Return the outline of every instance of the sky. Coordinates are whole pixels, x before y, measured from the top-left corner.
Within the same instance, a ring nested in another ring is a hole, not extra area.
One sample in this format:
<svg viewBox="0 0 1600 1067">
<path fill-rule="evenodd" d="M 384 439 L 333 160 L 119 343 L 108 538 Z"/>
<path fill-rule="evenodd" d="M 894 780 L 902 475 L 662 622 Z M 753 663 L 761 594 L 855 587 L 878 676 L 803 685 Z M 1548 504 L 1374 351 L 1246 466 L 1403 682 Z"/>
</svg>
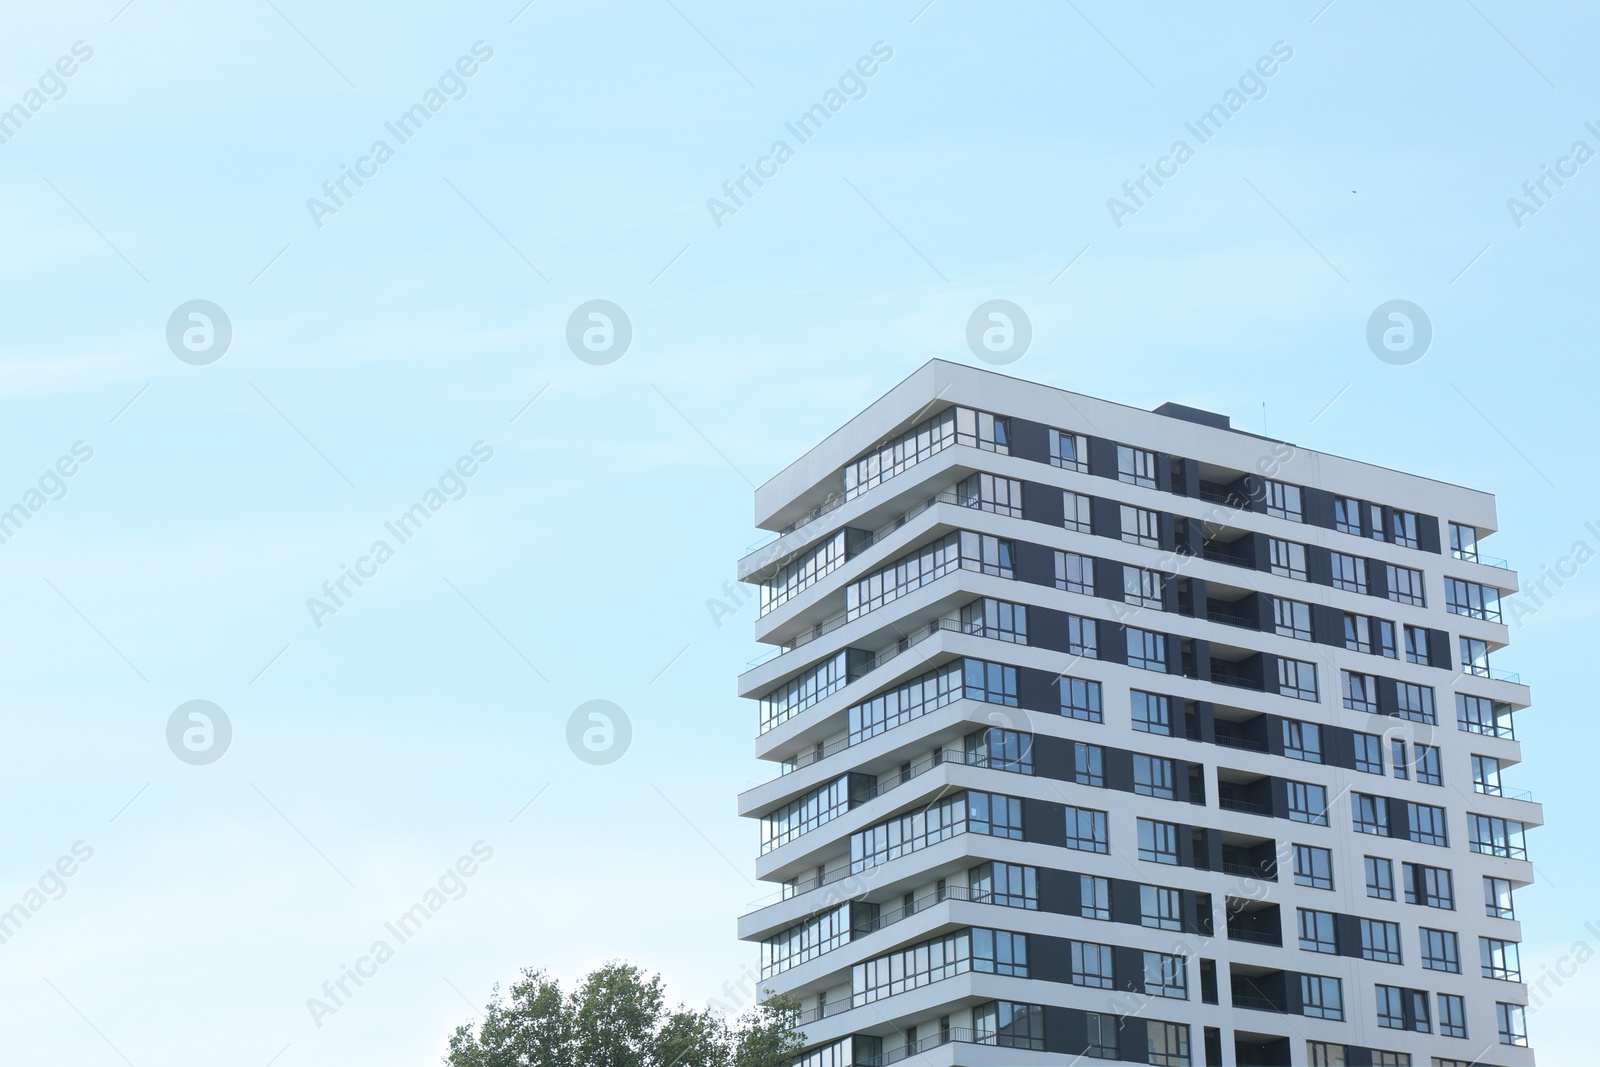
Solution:
<svg viewBox="0 0 1600 1067">
<path fill-rule="evenodd" d="M 1106 2 L 725 4 L 701 0 L 315 5 L 299 1 L 69 0 L 0 14 L 0 185 L 9 215 L 0 296 L 0 508 L 23 507 L 0 546 L 0 642 L 6 650 L 0 909 L 21 901 L 30 915 L 0 946 L 0 1041 L 11 1059 L 94 1065 L 437 1063 L 450 1033 L 525 966 L 571 981 L 613 958 L 662 972 L 675 1002 L 746 1007 L 758 954 L 735 939 L 735 918 L 768 890 L 752 880 L 758 832 L 734 814 L 736 793 L 771 773 L 752 757 L 756 709 L 734 696 L 734 678 L 756 654 L 753 604 L 728 599 L 736 561 L 756 541 L 751 490 L 932 357 L 985 365 L 966 338 L 973 311 L 995 299 L 1019 307 L 1032 336 L 1006 373 L 1145 408 L 1171 400 L 1230 415 L 1238 427 L 1495 493 L 1503 528 L 1482 546 L 1531 577 L 1600 539 L 1595 469 L 1579 435 L 1593 423 L 1594 349 L 1581 319 L 1600 279 L 1592 248 L 1600 174 L 1593 7 L 1484 0 L 1399 6 L 1354 0 L 1133 7 Z M 1593 656 L 1600 566 L 1569 568 L 1561 586 L 1520 616 L 1497 663 L 1531 683 L 1535 705 L 1518 717 L 1526 764 L 1506 776 L 1546 805 L 1529 845 L 1541 881 L 1518 896 L 1528 976 L 1600 942 L 1599 862 L 1580 817 L 1600 733 L 1583 680 Z M 1580 1062 L 1600 968 L 1585 964 L 1529 1017 L 1543 1062 Z M 1401 354 L 1368 345 L 1369 320 L 1396 299 L 1415 307 L 1393 325 L 1415 338 Z M 432 891 L 444 901 L 403 943 L 386 929 Z M 612 725 L 604 762 L 584 744 L 597 706 Z M 371 972 L 334 1005 L 322 990 L 349 966 Z M 788 129 L 820 102 L 828 121 Z M 1220 102 L 1227 121 L 1188 129 Z"/>
</svg>

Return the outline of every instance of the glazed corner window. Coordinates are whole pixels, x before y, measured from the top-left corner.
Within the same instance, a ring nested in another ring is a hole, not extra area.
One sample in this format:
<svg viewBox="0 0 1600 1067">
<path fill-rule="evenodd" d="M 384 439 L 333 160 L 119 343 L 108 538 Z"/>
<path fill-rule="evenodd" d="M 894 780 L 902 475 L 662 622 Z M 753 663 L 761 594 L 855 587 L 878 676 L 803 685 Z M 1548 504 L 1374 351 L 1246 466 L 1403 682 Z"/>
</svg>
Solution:
<svg viewBox="0 0 1600 1067">
<path fill-rule="evenodd" d="M 845 499 L 849 500 L 927 459 L 956 441 L 958 424 L 961 414 L 971 417 L 975 413 L 967 409 L 951 408 L 931 418 L 882 445 L 845 468 Z"/>
<path fill-rule="evenodd" d="M 1478 562 L 1479 558 L 1477 547 L 1477 533 L 1474 527 L 1452 522 L 1449 526 L 1451 555 L 1455 558 L 1467 561 Z"/>
<path fill-rule="evenodd" d="M 1009 454 L 1009 427 L 1007 419 L 971 409 L 958 407 L 955 409 L 956 421 L 956 443 L 968 445 L 1001 454 Z"/>
<path fill-rule="evenodd" d="M 1155 471 L 1155 453 L 1123 445 L 1117 445 L 1118 463 L 1118 479 L 1123 482 L 1152 488 L 1156 488 Z"/>
<path fill-rule="evenodd" d="M 1298 522 L 1303 522 L 1302 493 L 1300 487 L 1271 480 L 1264 480 L 1266 513 L 1270 516 Z"/>
<path fill-rule="evenodd" d="M 1052 428 L 1049 433 L 1051 463 L 1056 466 L 1080 472 L 1088 472 L 1088 458 L 1087 439 L 1084 435 L 1067 433 Z"/>
<path fill-rule="evenodd" d="M 1448 577 L 1445 577 L 1447 611 L 1453 614 L 1496 622 L 1502 621 L 1499 600 L 1500 591 L 1496 588 Z"/>
</svg>

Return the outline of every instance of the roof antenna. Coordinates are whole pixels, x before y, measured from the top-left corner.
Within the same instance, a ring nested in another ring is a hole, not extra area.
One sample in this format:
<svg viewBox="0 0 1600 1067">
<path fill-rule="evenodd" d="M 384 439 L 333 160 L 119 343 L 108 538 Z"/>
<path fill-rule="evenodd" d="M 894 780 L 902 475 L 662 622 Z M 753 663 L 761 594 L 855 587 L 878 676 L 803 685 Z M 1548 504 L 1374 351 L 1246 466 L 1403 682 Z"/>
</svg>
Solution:
<svg viewBox="0 0 1600 1067">
<path fill-rule="evenodd" d="M 1262 401 L 1263 436 L 1267 436 L 1267 431 L 1266 402 Z"/>
</svg>

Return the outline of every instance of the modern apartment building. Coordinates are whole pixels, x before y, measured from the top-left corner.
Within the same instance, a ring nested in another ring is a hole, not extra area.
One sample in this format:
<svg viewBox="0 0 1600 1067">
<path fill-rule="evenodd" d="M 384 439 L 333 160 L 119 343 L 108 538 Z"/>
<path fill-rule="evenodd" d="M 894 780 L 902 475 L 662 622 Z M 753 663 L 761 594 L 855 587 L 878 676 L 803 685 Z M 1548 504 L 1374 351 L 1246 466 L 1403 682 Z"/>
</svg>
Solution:
<svg viewBox="0 0 1600 1067">
<path fill-rule="evenodd" d="M 760 822 L 759 876 L 777 891 L 740 922 L 740 937 L 760 944 L 763 988 L 800 998 L 807 1067 L 892 1064 L 1042 1067 L 1088 1059 L 1168 1065 L 1531 1065 L 1514 895 L 1533 878 L 1523 839 L 1541 809 L 1501 779 L 1521 757 L 1513 726 L 1529 690 L 1490 661 L 1509 640 L 1497 606 L 1517 577 L 1478 547 L 1497 527 L 1491 495 L 1231 429 L 1225 417 L 1169 403 L 1149 412 L 939 360 L 926 365 L 756 491 L 756 523 L 778 537 L 740 562 L 740 577 L 761 589 L 757 639 L 775 648 L 740 677 L 739 692 L 759 703 L 758 754 L 775 773 L 739 797 L 740 813 Z"/>
</svg>

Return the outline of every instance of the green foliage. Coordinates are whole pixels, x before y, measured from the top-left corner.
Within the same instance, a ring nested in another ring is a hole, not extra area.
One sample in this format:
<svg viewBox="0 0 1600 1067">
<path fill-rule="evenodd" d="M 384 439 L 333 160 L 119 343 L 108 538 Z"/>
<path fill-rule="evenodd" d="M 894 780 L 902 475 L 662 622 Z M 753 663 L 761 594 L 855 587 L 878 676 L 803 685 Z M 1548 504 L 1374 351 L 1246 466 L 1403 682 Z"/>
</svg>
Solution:
<svg viewBox="0 0 1600 1067">
<path fill-rule="evenodd" d="M 542 972 L 526 968 L 504 999 L 497 985 L 479 1025 L 463 1024 L 450 1036 L 447 1067 L 788 1067 L 802 1046 L 795 1028 L 799 1006 L 791 998 L 775 997 L 730 1024 L 709 1010 L 666 1009 L 661 979 L 626 963 L 610 963 L 587 976 L 569 995 Z"/>
</svg>

